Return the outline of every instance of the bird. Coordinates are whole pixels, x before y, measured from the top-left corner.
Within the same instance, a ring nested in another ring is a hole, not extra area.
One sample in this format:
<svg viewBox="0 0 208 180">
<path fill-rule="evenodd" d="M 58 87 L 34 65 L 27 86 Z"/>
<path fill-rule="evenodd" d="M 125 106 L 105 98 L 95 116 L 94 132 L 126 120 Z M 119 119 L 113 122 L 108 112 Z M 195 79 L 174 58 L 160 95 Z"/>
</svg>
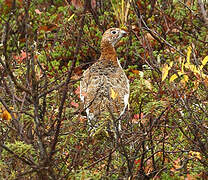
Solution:
<svg viewBox="0 0 208 180">
<path fill-rule="evenodd" d="M 115 47 L 122 37 L 128 33 L 126 31 L 119 28 L 110 28 L 104 32 L 101 42 L 101 54 L 99 59 L 83 73 L 83 76 L 80 82 L 80 98 L 83 104 L 86 111 L 89 126 L 94 134 L 96 128 L 101 130 L 106 128 L 110 124 L 114 127 L 114 131 L 121 131 L 121 117 L 125 112 L 128 106 L 129 96 L 130 92 L 129 87 L 129 81 L 118 59 Z"/>
</svg>

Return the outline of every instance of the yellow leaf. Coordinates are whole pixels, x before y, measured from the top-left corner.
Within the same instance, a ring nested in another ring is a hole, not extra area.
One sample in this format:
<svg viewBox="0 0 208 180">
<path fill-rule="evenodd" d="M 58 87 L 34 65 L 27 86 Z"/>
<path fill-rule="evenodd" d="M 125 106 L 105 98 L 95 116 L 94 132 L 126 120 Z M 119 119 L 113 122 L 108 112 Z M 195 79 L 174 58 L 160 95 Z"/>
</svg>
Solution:
<svg viewBox="0 0 208 180">
<path fill-rule="evenodd" d="M 190 64 L 190 57 L 192 49 L 192 47 L 190 45 L 187 49 L 187 63 Z"/>
<path fill-rule="evenodd" d="M 186 75 L 184 75 L 183 78 L 186 83 L 189 79 L 190 78 Z"/>
<path fill-rule="evenodd" d="M 162 69 L 162 80 L 163 82 L 166 78 L 168 74 L 170 68 L 169 68 L 168 64 L 165 64 Z"/>
<path fill-rule="evenodd" d="M 173 65 L 173 61 L 171 61 L 169 65 L 170 67 L 170 69 Z"/>
<path fill-rule="evenodd" d="M 200 73 L 197 69 L 197 66 L 196 66 L 192 64 L 185 63 L 185 67 L 195 73 L 201 74 Z"/>
<path fill-rule="evenodd" d="M 193 90 L 196 90 L 197 89 L 199 85 L 199 81 L 195 81 L 193 82 L 194 84 Z"/>
<path fill-rule="evenodd" d="M 12 117 L 11 117 L 10 113 L 6 110 L 4 110 L 2 114 L 2 119 L 5 120 L 11 120 Z"/>
<path fill-rule="evenodd" d="M 202 61 L 202 65 L 204 66 L 208 61 L 208 56 L 206 56 Z"/>
<path fill-rule="evenodd" d="M 184 75 L 180 82 L 181 83 L 184 85 L 185 85 L 189 78 L 187 75 Z"/>
<path fill-rule="evenodd" d="M 179 71 L 178 74 L 180 76 L 184 74 L 184 72 Z"/>
<path fill-rule="evenodd" d="M 202 61 L 202 65 L 200 67 L 201 71 L 202 69 L 206 64 L 208 61 L 208 56 L 206 56 Z"/>
<path fill-rule="evenodd" d="M 174 80 L 178 78 L 177 74 L 173 74 L 170 78 L 169 81 L 170 83 L 174 81 Z"/>
<path fill-rule="evenodd" d="M 71 21 L 75 14 L 73 14 L 69 17 L 68 22 Z"/>
<path fill-rule="evenodd" d="M 111 96 L 113 100 L 118 96 L 118 92 L 117 94 L 113 89 L 112 87 L 111 89 Z"/>
<path fill-rule="evenodd" d="M 192 151 L 190 151 L 189 154 L 189 156 L 194 157 L 198 159 L 202 159 L 201 158 L 200 152 Z"/>
<path fill-rule="evenodd" d="M 201 73 L 202 78 L 204 79 L 208 78 L 208 75 L 207 75 L 203 73 Z"/>
</svg>

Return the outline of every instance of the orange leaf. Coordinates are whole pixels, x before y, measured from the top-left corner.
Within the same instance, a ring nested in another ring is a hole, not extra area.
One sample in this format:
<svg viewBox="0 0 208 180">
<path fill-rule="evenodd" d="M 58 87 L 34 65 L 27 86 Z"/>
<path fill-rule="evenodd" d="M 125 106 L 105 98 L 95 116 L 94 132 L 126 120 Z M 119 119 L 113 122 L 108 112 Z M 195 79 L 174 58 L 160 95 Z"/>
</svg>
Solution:
<svg viewBox="0 0 208 180">
<path fill-rule="evenodd" d="M 194 180 L 197 179 L 193 176 L 189 174 L 187 174 L 187 178 L 186 176 L 185 180 Z"/>
<path fill-rule="evenodd" d="M 138 74 L 141 73 L 137 70 L 132 70 L 131 69 L 132 73 L 136 74 Z"/>
<path fill-rule="evenodd" d="M 10 113 L 6 110 L 4 110 L 2 114 L 2 119 L 5 120 L 11 120 L 12 117 L 11 117 Z"/>
<path fill-rule="evenodd" d="M 179 169 L 181 167 L 180 162 L 181 161 L 179 157 L 178 159 L 177 159 L 174 161 L 172 162 L 174 163 L 172 168 L 170 170 L 173 172 L 177 171 L 177 169 Z"/>
<path fill-rule="evenodd" d="M 79 121 L 82 123 L 86 122 L 87 120 L 87 118 L 83 117 L 79 117 Z"/>
<path fill-rule="evenodd" d="M 27 53 L 21 50 L 21 54 L 18 56 L 14 56 L 14 59 L 19 63 L 20 63 L 25 59 L 27 58 Z"/>
<path fill-rule="evenodd" d="M 57 26 L 52 24 L 48 25 L 47 26 L 45 25 L 39 27 L 39 31 L 44 30 L 42 31 L 48 32 L 46 31 L 51 31 L 57 28 Z"/>
<path fill-rule="evenodd" d="M 12 7 L 13 1 L 14 0 L 5 0 L 5 4 L 10 8 Z"/>
</svg>

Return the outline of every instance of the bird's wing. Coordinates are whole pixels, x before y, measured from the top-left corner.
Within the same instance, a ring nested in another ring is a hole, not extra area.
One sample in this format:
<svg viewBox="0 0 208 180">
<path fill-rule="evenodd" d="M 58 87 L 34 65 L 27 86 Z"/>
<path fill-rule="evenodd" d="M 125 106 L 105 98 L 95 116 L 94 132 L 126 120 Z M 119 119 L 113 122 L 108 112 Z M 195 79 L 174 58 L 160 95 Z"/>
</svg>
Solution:
<svg viewBox="0 0 208 180">
<path fill-rule="evenodd" d="M 124 72 L 121 68 L 118 68 L 115 74 L 112 74 L 110 80 L 111 85 L 110 92 L 110 96 L 112 104 L 115 110 L 113 111 L 117 111 L 119 116 L 120 116 L 124 113 L 127 106 L 128 106 L 129 92 L 129 81 Z"/>
<path fill-rule="evenodd" d="M 99 107 L 101 99 L 100 98 L 99 100 L 101 91 L 99 90 L 103 87 L 101 86 L 102 82 L 102 78 L 99 77 L 99 73 L 96 71 L 94 71 L 96 64 L 94 64 L 84 72 L 82 80 L 80 83 L 80 97 L 81 101 L 84 103 L 84 108 L 86 108 L 86 110 L 88 118 L 92 119 L 93 118 L 95 113 L 93 112 L 97 109 L 100 109 L 100 107 Z"/>
</svg>

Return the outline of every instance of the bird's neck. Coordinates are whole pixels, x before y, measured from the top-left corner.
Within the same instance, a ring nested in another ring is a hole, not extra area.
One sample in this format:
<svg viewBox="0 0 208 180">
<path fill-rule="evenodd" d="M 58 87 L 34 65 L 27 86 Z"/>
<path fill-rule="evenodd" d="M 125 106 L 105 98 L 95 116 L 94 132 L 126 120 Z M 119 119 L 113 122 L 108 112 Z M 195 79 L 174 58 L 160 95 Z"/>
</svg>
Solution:
<svg viewBox="0 0 208 180">
<path fill-rule="evenodd" d="M 119 64 L 117 62 L 117 56 L 115 48 L 108 42 L 104 41 L 105 42 L 101 42 L 101 55 L 100 60 L 108 61 L 112 61 L 114 65 L 115 65 Z"/>
</svg>

